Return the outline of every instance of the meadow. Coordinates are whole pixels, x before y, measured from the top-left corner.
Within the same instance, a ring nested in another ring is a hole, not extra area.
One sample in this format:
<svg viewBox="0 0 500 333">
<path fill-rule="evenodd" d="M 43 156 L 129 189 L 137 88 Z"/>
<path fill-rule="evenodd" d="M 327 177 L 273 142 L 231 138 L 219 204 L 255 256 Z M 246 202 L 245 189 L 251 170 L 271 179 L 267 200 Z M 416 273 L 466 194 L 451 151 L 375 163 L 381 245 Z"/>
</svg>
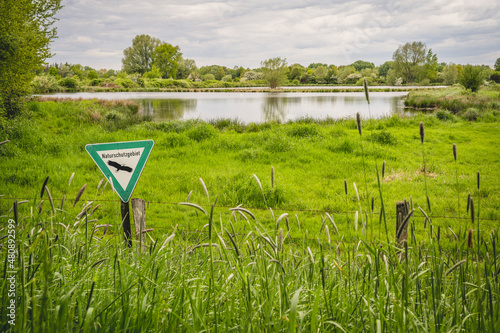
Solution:
<svg viewBox="0 0 500 333">
<path fill-rule="evenodd" d="M 405 118 L 396 116 L 379 120 L 362 119 L 362 132 L 355 120 L 302 120 L 285 124 L 269 123 L 244 125 L 235 120 L 193 121 L 154 123 L 140 117 L 134 102 L 64 101 L 30 101 L 28 114 L 14 119 L 2 129 L 2 137 L 11 141 L 0 146 L 2 236 L 9 227 L 8 218 L 15 221 L 17 254 L 17 323 L 15 329 L 7 323 L 8 279 L 4 269 L 0 316 L 2 330 L 25 331 L 183 331 L 188 332 L 211 331 L 365 331 L 382 332 L 405 331 L 449 332 L 480 331 L 494 332 L 499 325 L 498 242 L 500 156 L 497 152 L 500 141 L 495 107 L 479 110 L 474 122 L 453 111 L 442 109 Z M 131 248 L 123 247 L 118 199 L 85 151 L 85 143 L 154 139 L 156 143 L 133 196 L 146 200 L 147 241 L 142 252 L 138 243 Z M 408 242 L 395 244 L 396 202 L 406 199 L 413 214 L 408 218 Z M 2 250 L 7 268 L 7 237 L 2 238 Z"/>
</svg>

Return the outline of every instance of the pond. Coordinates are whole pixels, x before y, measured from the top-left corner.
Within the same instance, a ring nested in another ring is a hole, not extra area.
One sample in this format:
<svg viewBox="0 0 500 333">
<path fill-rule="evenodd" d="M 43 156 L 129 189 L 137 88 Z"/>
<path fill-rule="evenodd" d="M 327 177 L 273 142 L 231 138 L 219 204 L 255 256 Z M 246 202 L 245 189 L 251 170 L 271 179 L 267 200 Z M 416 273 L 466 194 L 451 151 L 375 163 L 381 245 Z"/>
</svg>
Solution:
<svg viewBox="0 0 500 333">
<path fill-rule="evenodd" d="M 104 92 L 102 93 L 63 93 L 50 95 L 54 97 L 79 98 L 88 99 L 94 98 L 103 99 L 128 99 L 137 101 L 140 105 L 140 112 L 151 117 L 156 121 L 163 121 L 189 119 L 196 119 L 207 120 L 223 118 L 237 119 L 244 123 L 278 121 L 282 122 L 308 117 L 319 119 L 331 118 L 335 119 L 355 117 L 357 111 L 365 118 L 379 118 L 389 116 L 393 114 L 406 114 L 404 107 L 404 99 L 408 92 L 370 92 L 370 105 L 368 106 L 363 92 L 327 93 L 320 93 L 282 92 L 278 93 L 260 92 L 150 92 Z"/>
</svg>

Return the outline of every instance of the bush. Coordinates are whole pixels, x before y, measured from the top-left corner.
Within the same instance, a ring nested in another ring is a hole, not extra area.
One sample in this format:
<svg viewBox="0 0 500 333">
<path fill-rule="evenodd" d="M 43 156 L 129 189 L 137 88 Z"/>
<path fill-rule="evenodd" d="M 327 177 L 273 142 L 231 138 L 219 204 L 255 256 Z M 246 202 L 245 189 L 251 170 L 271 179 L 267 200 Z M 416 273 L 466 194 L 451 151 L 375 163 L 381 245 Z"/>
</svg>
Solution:
<svg viewBox="0 0 500 333">
<path fill-rule="evenodd" d="M 193 140 L 199 142 L 214 137 L 218 134 L 218 132 L 214 127 L 209 124 L 205 123 L 201 123 L 189 131 L 187 132 L 187 136 Z"/>
<path fill-rule="evenodd" d="M 484 77 L 483 68 L 479 66 L 466 65 L 464 66 L 460 75 L 458 81 L 466 90 L 470 90 L 475 93 L 483 83 Z"/>
<path fill-rule="evenodd" d="M 455 119 L 454 115 L 449 111 L 445 110 L 437 110 L 435 114 L 435 115 L 439 120 L 444 121 L 450 121 Z"/>
<path fill-rule="evenodd" d="M 496 82 L 496 83 L 500 83 L 500 72 L 498 71 L 496 71 L 492 73 L 490 77 L 490 80 Z"/>
<path fill-rule="evenodd" d="M 478 119 L 479 115 L 479 113 L 477 109 L 473 108 L 469 108 L 461 115 L 462 117 L 463 118 L 470 121 L 475 121 Z"/>
<path fill-rule="evenodd" d="M 69 77 L 62 79 L 59 81 L 59 85 L 70 89 L 76 89 L 78 85 L 78 83 L 76 79 Z"/>
<path fill-rule="evenodd" d="M 58 90 L 60 88 L 57 81 L 55 77 L 46 75 L 41 75 L 43 76 L 39 76 L 35 77 L 31 84 L 35 93 L 45 93 L 54 92 Z"/>
<path fill-rule="evenodd" d="M 383 130 L 379 132 L 374 132 L 371 136 L 373 140 L 374 141 L 380 143 L 378 144 L 387 145 L 394 145 L 398 142 L 396 137 L 391 133 L 387 131 Z"/>
</svg>

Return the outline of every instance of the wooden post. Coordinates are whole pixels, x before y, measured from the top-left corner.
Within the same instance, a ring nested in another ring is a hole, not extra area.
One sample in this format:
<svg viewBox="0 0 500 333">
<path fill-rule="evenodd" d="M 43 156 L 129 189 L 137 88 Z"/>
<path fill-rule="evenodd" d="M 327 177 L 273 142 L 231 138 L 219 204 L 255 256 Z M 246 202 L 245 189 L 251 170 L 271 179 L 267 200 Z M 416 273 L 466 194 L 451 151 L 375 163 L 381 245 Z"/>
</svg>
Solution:
<svg viewBox="0 0 500 333">
<path fill-rule="evenodd" d="M 122 224 L 125 242 L 126 242 L 128 247 L 132 247 L 131 230 L 130 218 L 129 209 L 129 202 L 125 202 L 121 201 L 121 208 Z"/>
<path fill-rule="evenodd" d="M 134 198 L 130 201 L 132 201 L 132 206 L 134 221 L 136 240 L 138 240 L 142 249 L 145 245 L 146 237 L 144 231 L 146 230 L 145 217 L 145 212 L 146 206 L 144 200 L 139 198 Z"/>
<path fill-rule="evenodd" d="M 399 237 L 397 235 L 403 222 L 408 214 L 408 205 L 406 200 L 402 201 L 398 201 L 396 206 L 397 216 L 396 229 L 396 233 L 395 238 L 396 244 L 401 244 L 407 240 L 408 234 L 408 223 L 404 227 Z"/>
</svg>

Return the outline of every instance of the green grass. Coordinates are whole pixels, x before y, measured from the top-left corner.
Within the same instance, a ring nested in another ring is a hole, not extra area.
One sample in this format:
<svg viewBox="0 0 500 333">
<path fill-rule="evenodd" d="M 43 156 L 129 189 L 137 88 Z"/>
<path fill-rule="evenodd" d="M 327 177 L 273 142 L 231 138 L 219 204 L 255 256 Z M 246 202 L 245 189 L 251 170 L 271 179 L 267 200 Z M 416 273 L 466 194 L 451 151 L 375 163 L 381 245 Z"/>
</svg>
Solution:
<svg viewBox="0 0 500 333">
<path fill-rule="evenodd" d="M 498 122 L 466 121 L 459 118 L 448 119 L 434 115 L 419 115 L 409 118 L 394 117 L 373 121 L 363 120 L 363 152 L 355 120 L 306 120 L 285 124 L 242 124 L 228 120 L 152 123 L 138 117 L 132 105 L 104 105 L 97 101 L 31 102 L 31 115 L 10 120 L 0 134 L 11 141 L 0 146 L 1 161 L 0 237 L 7 235 L 9 218 L 15 220 L 17 257 L 11 262 L 16 267 L 16 326 L 13 330 L 7 321 L 9 274 L 5 268 L 1 282 L 0 326 L 2 331 L 43 332 L 69 331 L 160 332 L 241 331 L 296 332 L 346 331 L 493 332 L 500 325 L 498 243 L 499 181 Z M 119 202 L 108 186 L 98 186 L 102 176 L 84 149 L 86 143 L 154 139 L 156 144 L 133 196 L 146 199 L 146 227 L 155 229 L 148 233 L 145 252 L 135 243 L 130 249 L 123 246 Z M 413 204 L 407 246 L 395 247 L 395 203 L 406 198 Z M 432 211 L 427 210 L 419 123 L 425 123 L 425 173 Z M 11 238 L 0 239 L 0 258 L 10 265 L 7 245 Z M 182 205 L 191 191 L 190 202 L 204 209 Z M 83 184 L 87 184 L 77 204 L 72 204 Z M 359 229 L 354 230 L 355 211 L 359 211 Z M 471 193 L 475 206 L 468 209 L 467 194 Z M 467 245 L 467 232 L 473 232 L 472 248 Z M 481 174 L 481 190 L 477 191 L 477 171 Z M 380 173 L 382 161 L 386 161 L 384 178 Z M 451 149 L 457 143 L 457 163 Z M 373 215 L 372 208 L 366 205 L 374 197 Z M 354 189 L 355 182 L 360 195 L 359 202 Z M 363 169 L 363 155 L 366 167 L 366 184 Z M 40 190 L 48 175 L 46 190 Z M 368 219 L 368 229 L 360 224 Z M 14 201 L 29 200 L 13 206 Z"/>
<path fill-rule="evenodd" d="M 363 121 L 368 195 L 365 188 L 360 140 L 354 120 L 335 120 L 315 121 L 309 119 L 287 124 L 255 124 L 245 125 L 232 121 L 218 120 L 209 124 L 199 121 L 157 123 L 141 121 L 122 106 L 110 109 L 94 101 L 33 102 L 30 106 L 32 113 L 31 118 L 21 117 L 12 120 L 1 136 L 12 141 L 0 147 L 2 195 L 0 199 L 3 209 L 12 204 L 11 198 L 32 199 L 46 176 L 50 176 L 49 186 L 54 198 L 73 198 L 83 184 L 88 184 L 83 200 L 101 202 L 97 217 L 104 223 L 116 224 L 117 199 L 108 185 L 104 191 L 96 191 L 102 175 L 83 148 L 88 143 L 154 139 L 155 146 L 133 195 L 148 201 L 147 226 L 163 228 L 178 224 L 183 228 L 201 227 L 205 222 L 186 213 L 177 206 L 192 191 L 191 201 L 208 206 L 199 178 L 203 179 L 210 193 L 219 196 L 218 206 L 233 207 L 241 204 L 245 207 L 258 208 L 257 213 L 266 218 L 270 216 L 266 208 L 299 215 L 305 230 L 318 231 L 321 212 L 335 213 L 335 219 L 340 226 L 346 227 L 353 224 L 354 211 L 359 210 L 353 184 L 357 184 L 363 211 L 371 212 L 371 207 L 366 207 L 367 198 L 375 197 L 375 214 L 380 210 L 374 161 L 380 166 L 385 159 L 387 165 L 383 183 L 389 215 L 395 216 L 395 202 L 412 197 L 415 207 L 426 207 L 423 171 L 418 124 L 423 121 L 426 127 L 426 159 L 428 190 L 434 216 L 467 218 L 465 209 L 468 192 L 475 196 L 475 175 L 479 170 L 483 176 L 482 199 L 488 203 L 481 211 L 483 218 L 499 220 L 500 189 L 499 180 L 500 161 L 496 150 L 499 144 L 498 123 L 469 122 L 460 120 L 442 121 L 431 115 L 421 115 L 410 118 L 393 117 L 375 121 Z M 467 221 L 448 218 L 435 221 L 445 228 L 464 229 Z M 271 190 L 270 167 L 275 167 L 275 189 Z M 458 146 L 457 170 L 452 153 L 453 142 Z M 267 201 L 267 206 L 262 194 L 253 174 L 260 178 Z M 457 171 L 459 198 L 462 202 L 462 210 L 457 212 Z M 349 191 L 346 204 L 343 179 L 347 179 Z M 492 227 L 497 221 L 485 222 L 485 227 Z M 294 230 L 293 237 L 302 237 L 302 233 Z M 74 179 L 69 187 L 68 180 L 74 172 Z M 372 227 L 379 228 L 379 222 L 375 219 Z M 395 227 L 395 217 L 389 223 Z M 114 118 L 107 114 L 118 114 Z"/>
</svg>

